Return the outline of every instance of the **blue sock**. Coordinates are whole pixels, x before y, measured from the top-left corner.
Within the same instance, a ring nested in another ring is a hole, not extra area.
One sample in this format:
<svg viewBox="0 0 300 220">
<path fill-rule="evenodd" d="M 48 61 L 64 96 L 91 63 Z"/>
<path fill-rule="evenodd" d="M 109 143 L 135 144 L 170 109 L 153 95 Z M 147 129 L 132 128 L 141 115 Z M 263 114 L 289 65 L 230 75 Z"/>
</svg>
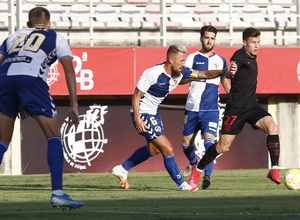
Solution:
<svg viewBox="0 0 300 220">
<path fill-rule="evenodd" d="M 211 176 L 212 171 L 213 169 L 214 161 L 213 161 L 205 167 L 205 175 Z M 206 140 L 205 138 L 204 145 L 206 150 L 207 152 L 207 150 L 210 146 L 214 144 L 214 140 L 213 142 L 212 138 L 207 138 Z"/>
<path fill-rule="evenodd" d="M 48 142 L 47 157 L 48 165 L 50 170 L 51 176 L 52 186 L 52 190 L 61 190 L 63 189 L 62 185 L 63 167 L 63 163 L 64 161 L 62 144 L 61 139 L 59 136 L 55 136 L 50 138 L 46 141 Z"/>
<path fill-rule="evenodd" d="M 182 178 L 180 171 L 174 158 L 174 153 L 173 155 L 167 156 L 163 156 L 164 160 L 164 165 L 172 179 L 174 180 L 178 187 L 179 186 L 184 182 L 183 176 Z"/>
<path fill-rule="evenodd" d="M 145 161 L 150 158 L 150 157 L 154 155 L 150 152 L 149 151 L 147 146 L 143 146 L 135 151 L 122 165 L 125 170 L 128 171 L 133 167 Z"/>
<path fill-rule="evenodd" d="M 0 141 L 0 165 L 1 165 L 3 158 L 4 154 L 7 150 L 8 149 L 8 145 Z"/>
<path fill-rule="evenodd" d="M 184 153 L 189 160 L 190 162 L 190 164 L 194 164 L 198 161 L 197 160 L 195 153 L 195 149 L 193 145 L 187 146 L 185 146 L 182 142 L 182 145 Z"/>
</svg>

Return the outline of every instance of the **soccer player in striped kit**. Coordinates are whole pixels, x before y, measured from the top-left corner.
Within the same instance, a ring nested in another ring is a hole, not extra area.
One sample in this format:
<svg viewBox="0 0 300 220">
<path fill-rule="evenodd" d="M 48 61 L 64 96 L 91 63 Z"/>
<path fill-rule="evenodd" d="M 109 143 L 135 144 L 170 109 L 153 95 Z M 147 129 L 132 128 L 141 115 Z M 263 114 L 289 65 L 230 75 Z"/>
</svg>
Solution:
<svg viewBox="0 0 300 220">
<path fill-rule="evenodd" d="M 194 140 L 199 130 L 201 130 L 201 134 L 204 139 L 204 146 L 206 150 L 215 142 L 215 138 L 218 131 L 219 117 L 218 101 L 219 99 L 219 86 L 220 80 L 226 92 L 229 93 L 230 89 L 230 81 L 226 78 L 225 74 L 213 79 L 208 79 L 195 81 L 191 81 L 188 95 L 186 103 L 186 107 L 184 124 L 182 145 L 184 153 L 190 162 L 187 167 L 183 170 L 182 175 L 186 177 L 190 176 L 193 166 L 197 163 L 197 159 L 195 153 Z M 193 53 L 188 56 L 185 65 L 191 69 L 200 70 L 222 70 L 226 68 L 226 62 L 225 58 L 215 53 L 213 50 L 216 40 L 217 30 L 214 26 L 203 26 L 200 31 L 200 41 L 202 46 L 201 50 Z M 202 189 L 206 189 L 211 185 L 210 178 L 213 168 L 213 162 L 212 162 L 205 167 L 205 173 L 202 184 Z"/>
<path fill-rule="evenodd" d="M 51 175 L 52 188 L 51 205 L 59 207 L 76 208 L 82 206 L 83 202 L 72 200 L 69 195 L 64 194 L 62 183 L 63 169 L 63 149 L 59 131 L 57 111 L 49 92 L 49 88 L 47 83 L 48 71 L 50 65 L 59 59 L 64 69 L 65 74 L 70 97 L 69 123 L 77 126 L 79 122 L 79 118 L 76 87 L 75 73 L 72 62 L 73 56 L 67 42 L 61 35 L 50 29 L 50 14 L 48 10 L 42 7 L 36 7 L 29 11 L 28 28 L 24 28 L 10 35 L 3 43 L 0 48 L 0 135 L 0 164 L 11 140 L 13 132 L 15 118 L 18 114 L 20 107 L 37 121 L 44 133 L 48 143 L 47 154 L 47 159 Z"/>
<path fill-rule="evenodd" d="M 160 153 L 163 155 L 164 163 L 166 169 L 173 180 L 181 191 L 196 191 L 198 187 L 192 187 L 184 181 L 176 162 L 174 158 L 173 148 L 168 138 L 164 135 L 164 131 L 160 115 L 158 114 L 159 106 L 168 94 L 180 84 L 182 79 L 196 80 L 202 78 L 214 78 L 225 72 L 225 70 L 202 71 L 194 70 L 184 67 L 186 58 L 187 50 L 183 45 L 177 44 L 169 47 L 167 54 L 167 62 L 152 67 L 144 71 L 138 82 L 132 98 L 132 119 L 135 126 L 139 133 L 145 137 L 148 144 L 136 150 L 123 164 L 115 166 L 112 170 L 113 174 L 118 177 L 125 189 L 129 189 L 130 186 L 127 180 L 128 171 L 133 167 L 145 161 L 149 158 Z M 230 72 L 234 67 L 230 66 L 226 72 Z"/>
</svg>

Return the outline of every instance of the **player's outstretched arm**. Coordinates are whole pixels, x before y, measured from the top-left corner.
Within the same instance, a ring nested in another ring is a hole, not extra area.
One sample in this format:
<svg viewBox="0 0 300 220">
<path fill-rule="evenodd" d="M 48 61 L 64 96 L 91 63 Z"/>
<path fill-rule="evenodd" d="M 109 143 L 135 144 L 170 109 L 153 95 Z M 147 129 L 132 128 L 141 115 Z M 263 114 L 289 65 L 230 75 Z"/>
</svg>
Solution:
<svg viewBox="0 0 300 220">
<path fill-rule="evenodd" d="M 226 74 L 226 76 L 228 79 L 227 75 L 231 74 L 232 77 L 235 74 L 236 70 L 236 64 L 232 62 L 231 63 L 227 65 L 227 67 L 223 70 L 207 70 L 205 71 L 193 70 L 190 76 L 191 80 L 206 79 L 212 79 L 217 77 L 223 74 Z"/>
<path fill-rule="evenodd" d="M 77 95 L 76 80 L 75 71 L 73 67 L 72 57 L 68 56 L 65 56 L 60 59 L 60 61 L 64 69 L 67 85 L 69 91 L 70 101 L 70 108 L 68 113 L 69 119 L 69 124 L 74 124 L 76 129 L 79 123 L 79 119 L 78 106 Z"/>
<path fill-rule="evenodd" d="M 220 75 L 225 73 L 225 71 L 221 70 L 208 70 L 204 71 L 194 70 L 193 71 L 190 76 L 191 80 L 206 79 L 212 79 L 217 77 L 220 76 Z"/>
</svg>

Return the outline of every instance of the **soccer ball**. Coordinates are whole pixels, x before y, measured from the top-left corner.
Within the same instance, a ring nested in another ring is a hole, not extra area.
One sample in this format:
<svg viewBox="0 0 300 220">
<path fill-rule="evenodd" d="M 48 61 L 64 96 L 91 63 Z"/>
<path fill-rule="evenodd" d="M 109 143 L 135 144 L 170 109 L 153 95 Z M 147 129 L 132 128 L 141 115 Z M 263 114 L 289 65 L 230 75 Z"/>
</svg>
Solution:
<svg viewBox="0 0 300 220">
<path fill-rule="evenodd" d="M 284 177 L 284 184 L 288 189 L 293 190 L 300 190 L 300 170 L 296 169 L 292 169 L 288 171 L 287 172 Z"/>
</svg>

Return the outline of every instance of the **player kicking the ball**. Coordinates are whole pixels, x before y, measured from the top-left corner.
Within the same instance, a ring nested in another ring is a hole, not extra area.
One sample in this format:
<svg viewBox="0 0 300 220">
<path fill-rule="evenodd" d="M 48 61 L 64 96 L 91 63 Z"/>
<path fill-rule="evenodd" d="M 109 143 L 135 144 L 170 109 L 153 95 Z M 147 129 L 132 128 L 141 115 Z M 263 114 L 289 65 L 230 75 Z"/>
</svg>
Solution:
<svg viewBox="0 0 300 220">
<path fill-rule="evenodd" d="M 65 39 L 54 31 L 49 29 L 51 25 L 50 20 L 50 14 L 48 10 L 42 7 L 36 7 L 29 11 L 29 17 L 28 28 L 24 28 L 14 33 L 8 37 L 0 47 L 0 142 L 0 164 L 1 164 L 3 156 L 7 149 L 12 137 L 15 119 L 18 114 L 19 106 L 28 114 L 32 116 L 38 123 L 43 131 L 47 140 L 47 159 L 51 175 L 52 189 L 51 204 L 57 207 L 76 208 L 82 206 L 83 202 L 72 200 L 69 195 L 64 194 L 62 183 L 63 169 L 63 151 L 58 124 L 58 118 L 55 106 L 49 92 L 49 88 L 47 84 L 48 69 L 52 63 L 59 59 L 64 69 L 68 88 L 70 95 L 69 123 L 78 126 L 79 120 L 78 107 L 76 89 L 75 73 L 72 62 L 73 57 L 70 48 Z"/>
<path fill-rule="evenodd" d="M 195 70 L 191 73 L 190 69 L 184 67 L 187 53 L 186 48 L 182 45 L 171 45 L 167 52 L 167 61 L 163 63 L 150 68 L 144 71 L 138 82 L 132 98 L 132 108 L 131 113 L 133 122 L 139 133 L 145 137 L 148 144 L 138 149 L 121 165 L 117 165 L 112 169 L 112 173 L 119 178 L 122 184 L 126 189 L 130 188 L 127 178 L 128 171 L 133 167 L 145 161 L 149 158 L 160 153 L 163 155 L 164 163 L 166 169 L 173 180 L 181 191 L 196 191 L 198 187 L 192 187 L 182 178 L 180 171 L 174 158 L 173 148 L 170 142 L 164 134 L 164 131 L 161 118 L 158 113 L 160 104 L 171 91 L 176 88 L 178 84 L 182 83 L 182 79 L 190 79 L 183 82 L 186 83 L 190 80 L 196 80 L 206 78 L 214 78 L 226 72 L 226 74 L 231 74 L 230 71 L 234 68 L 235 64 L 228 66 L 228 70 L 215 70 L 201 71 Z"/>
<path fill-rule="evenodd" d="M 210 146 L 206 153 L 197 165 L 194 166 L 192 172 L 189 183 L 192 186 L 197 188 L 200 176 L 204 168 L 216 158 L 219 154 L 224 153 L 229 149 L 236 135 L 241 132 L 242 129 L 246 122 L 252 125 L 253 129 L 258 129 L 264 131 L 267 135 L 267 147 L 269 151 L 272 166 L 267 176 L 271 180 L 278 184 L 282 183 L 280 182 L 278 163 L 280 152 L 280 147 L 278 129 L 271 115 L 258 104 L 256 96 L 257 76 L 258 72 L 256 58 L 258 52 L 260 41 L 260 31 L 254 28 L 246 28 L 243 32 L 243 47 L 234 53 L 230 60 L 233 61 L 237 64 L 237 73 L 231 77 L 231 88 L 224 115 L 220 139 L 218 143 Z"/>
</svg>

